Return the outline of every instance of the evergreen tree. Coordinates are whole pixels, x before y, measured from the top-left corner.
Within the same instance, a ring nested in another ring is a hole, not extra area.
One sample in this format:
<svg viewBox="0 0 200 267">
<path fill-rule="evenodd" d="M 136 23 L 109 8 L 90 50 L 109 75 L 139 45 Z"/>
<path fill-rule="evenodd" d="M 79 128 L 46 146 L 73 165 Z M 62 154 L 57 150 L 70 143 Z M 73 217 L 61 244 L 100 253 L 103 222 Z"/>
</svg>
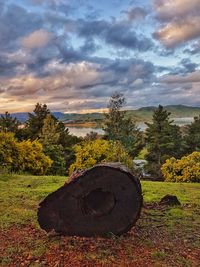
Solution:
<svg viewBox="0 0 200 267">
<path fill-rule="evenodd" d="M 115 93 L 117 94 L 112 95 L 109 102 L 108 107 L 109 110 L 107 114 L 105 114 L 104 128 L 106 139 L 116 141 L 120 141 L 121 143 L 125 148 L 129 154 L 130 156 L 135 157 L 143 147 L 144 145 L 142 134 L 136 126 L 134 122 L 133 122 L 131 118 L 127 117 L 126 111 L 121 111 L 124 106 L 126 101 L 123 95 L 121 94 Z"/>
<path fill-rule="evenodd" d="M 195 151 L 200 151 L 200 115 L 196 117 L 194 117 L 194 120 L 190 125 L 186 126 L 186 134 L 184 138 L 185 144 L 185 153 L 188 154 L 189 154 Z"/>
<path fill-rule="evenodd" d="M 173 122 L 169 117 L 170 113 L 165 110 L 160 104 L 154 112 L 153 117 L 153 123 L 146 123 L 148 127 L 147 126 L 146 133 L 146 140 L 148 152 L 146 156 L 148 163 L 148 169 L 151 174 L 157 179 L 162 179 L 162 176 L 160 168 L 167 158 L 173 157 L 179 158 L 182 154 L 182 139 L 180 129 L 178 126 L 172 124 Z"/>
<path fill-rule="evenodd" d="M 76 136 L 69 134 L 69 132 L 68 128 L 66 128 L 63 122 L 59 121 L 57 124 L 57 128 L 60 136 L 59 137 L 58 143 L 63 147 L 63 151 L 65 160 L 65 170 L 68 174 L 68 170 L 70 166 L 74 161 L 75 160 L 75 156 L 74 145 L 75 145 L 81 141 L 81 138 L 79 138 Z"/>
<path fill-rule="evenodd" d="M 141 150 L 143 149 L 144 145 L 144 140 L 142 132 L 139 130 L 131 118 L 124 118 L 122 127 L 121 132 L 121 136 L 120 141 L 126 149 L 128 151 L 129 155 L 133 157 L 133 158 L 138 155 Z"/>
<path fill-rule="evenodd" d="M 48 170 L 48 174 L 60 175 L 64 175 L 66 172 L 66 166 L 63 147 L 59 142 L 60 135 L 58 126 L 58 122 L 51 114 L 47 114 L 46 118 L 44 119 L 44 123 L 42 129 L 41 128 L 40 140 L 43 145 L 45 154 L 50 157 L 53 162 L 50 169 Z"/>
<path fill-rule="evenodd" d="M 116 93 L 112 95 L 109 101 L 108 108 L 109 109 L 108 113 L 105 114 L 104 129 L 106 135 L 109 140 L 120 140 L 121 138 L 121 129 L 123 125 L 124 117 L 124 112 L 122 111 L 121 110 L 125 103 L 126 102 L 124 97 L 123 94 L 120 94 Z"/>
<path fill-rule="evenodd" d="M 39 136 L 41 133 L 42 128 L 44 124 L 44 120 L 49 113 L 50 115 L 50 112 L 46 104 L 43 105 L 39 103 L 37 103 L 33 112 L 28 114 L 29 117 L 26 123 L 26 127 L 27 137 L 33 140 L 39 138 Z"/>
<path fill-rule="evenodd" d="M 17 119 L 18 118 L 14 118 L 9 114 L 11 113 L 5 112 L 5 115 L 1 115 L 0 118 L 0 130 L 4 132 L 11 132 L 15 134 L 18 132 L 20 123 Z"/>
<path fill-rule="evenodd" d="M 51 114 L 48 114 L 44 120 L 43 122 L 43 126 L 41 130 L 40 139 L 43 144 L 49 144 L 54 145 L 58 144 L 59 139 L 60 137 L 60 133 L 58 132 L 57 121 L 53 118 Z"/>
<path fill-rule="evenodd" d="M 45 155 L 47 155 L 53 162 L 47 173 L 47 174 L 54 175 L 65 175 L 66 173 L 66 163 L 64 155 L 63 147 L 60 145 L 55 145 L 49 144 L 47 145 L 43 145 L 44 147 L 44 151 Z"/>
<path fill-rule="evenodd" d="M 51 167 L 48 172 L 54 174 L 65 174 L 68 168 L 74 160 L 75 157 L 73 147 L 76 144 L 81 140 L 78 137 L 70 135 L 68 130 L 65 126 L 63 122 L 60 121 L 52 115 L 46 104 L 42 105 L 42 104 L 37 103 L 33 112 L 33 114 L 29 112 L 29 119 L 27 120 L 25 129 L 26 133 L 26 138 L 30 138 L 31 140 L 40 139 L 43 145 L 45 153 L 54 161 Z"/>
</svg>

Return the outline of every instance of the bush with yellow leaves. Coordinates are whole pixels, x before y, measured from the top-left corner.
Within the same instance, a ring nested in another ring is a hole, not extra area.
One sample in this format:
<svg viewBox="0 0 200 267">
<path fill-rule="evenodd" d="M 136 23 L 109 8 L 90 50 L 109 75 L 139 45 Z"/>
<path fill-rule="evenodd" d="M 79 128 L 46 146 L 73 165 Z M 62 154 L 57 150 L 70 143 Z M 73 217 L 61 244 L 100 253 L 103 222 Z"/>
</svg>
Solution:
<svg viewBox="0 0 200 267">
<path fill-rule="evenodd" d="M 37 175 L 44 175 L 51 166 L 53 161 L 49 157 L 44 154 L 42 145 L 38 140 L 32 141 L 28 140 L 20 142 L 17 141 L 13 133 L 6 132 L 0 132 L 0 167 L 5 170 L 9 172 L 26 173 Z"/>
<path fill-rule="evenodd" d="M 103 140 L 95 140 L 93 141 L 87 141 L 80 143 L 82 144 L 75 145 L 74 149 L 76 158 L 75 163 L 72 164 L 69 169 L 69 174 L 77 170 L 80 170 L 88 168 L 94 166 L 95 164 L 107 162 L 120 162 L 124 164 L 126 166 L 131 169 L 133 169 L 133 163 L 132 159 L 128 154 L 120 142 Z"/>
<path fill-rule="evenodd" d="M 17 162 L 17 170 L 21 170 L 23 172 L 32 173 L 30 174 L 39 175 L 44 175 L 51 166 L 53 162 L 50 158 L 43 153 L 43 147 L 41 143 L 37 140 L 32 141 L 28 140 L 18 143 L 19 156 Z"/>
<path fill-rule="evenodd" d="M 200 152 L 193 152 L 193 153 L 187 156 L 185 156 L 180 159 L 176 159 L 173 157 L 169 159 L 167 159 L 165 163 L 162 166 L 161 170 L 164 177 L 165 181 L 174 182 L 200 182 Z"/>
</svg>

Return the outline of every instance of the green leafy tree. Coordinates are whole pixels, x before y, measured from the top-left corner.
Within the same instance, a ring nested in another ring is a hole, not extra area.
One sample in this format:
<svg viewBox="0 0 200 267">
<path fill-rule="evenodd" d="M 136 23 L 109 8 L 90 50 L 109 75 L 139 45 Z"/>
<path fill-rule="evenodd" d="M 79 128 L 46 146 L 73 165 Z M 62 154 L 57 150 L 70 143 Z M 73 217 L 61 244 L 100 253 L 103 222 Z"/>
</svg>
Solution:
<svg viewBox="0 0 200 267">
<path fill-rule="evenodd" d="M 5 112 L 5 114 L 0 116 L 0 130 L 4 132 L 11 132 L 16 134 L 19 130 L 19 128 L 20 122 L 16 119 L 18 118 L 14 118 L 9 114 L 11 113 Z"/>
<path fill-rule="evenodd" d="M 164 110 L 163 106 L 159 105 L 157 109 L 154 111 L 153 118 L 153 123 L 147 123 L 146 135 L 147 151 L 146 158 L 148 162 L 147 170 L 153 175 L 155 179 L 162 179 L 161 166 L 167 158 L 173 157 L 171 156 L 180 157 L 182 154 L 182 139 L 180 130 L 178 126 L 172 124 L 173 120 L 170 120 L 170 113 Z"/>
<path fill-rule="evenodd" d="M 97 139 L 99 140 L 91 141 L 85 141 L 75 146 L 75 153 L 76 159 L 74 163 L 70 166 L 70 172 L 69 170 L 70 175 L 73 171 L 77 170 L 80 170 L 94 166 L 96 164 L 106 162 L 120 162 L 122 163 L 131 169 L 133 169 L 133 162 L 131 158 L 120 142 L 103 140 Z"/>
<path fill-rule="evenodd" d="M 188 154 L 189 154 L 195 151 L 200 151 L 200 115 L 196 117 L 194 117 L 194 120 L 190 125 L 186 126 L 186 135 L 184 136 L 185 146 L 185 153 Z"/>
<path fill-rule="evenodd" d="M 136 126 L 135 124 L 130 117 L 127 117 L 126 111 L 121 111 L 125 104 L 127 102 L 122 94 L 115 93 L 117 94 L 112 95 L 109 102 L 108 107 L 109 111 L 105 115 L 104 126 L 103 128 L 105 132 L 106 139 L 116 141 L 120 141 L 124 147 L 128 152 L 130 156 L 135 157 L 143 147 L 144 145 L 142 134 Z"/>
</svg>

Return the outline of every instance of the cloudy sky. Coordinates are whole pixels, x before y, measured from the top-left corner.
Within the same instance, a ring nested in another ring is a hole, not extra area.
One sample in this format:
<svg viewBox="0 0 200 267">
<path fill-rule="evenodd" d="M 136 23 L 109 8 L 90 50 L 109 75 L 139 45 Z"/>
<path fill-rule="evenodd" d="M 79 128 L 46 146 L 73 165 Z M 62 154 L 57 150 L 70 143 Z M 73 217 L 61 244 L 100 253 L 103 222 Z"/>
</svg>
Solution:
<svg viewBox="0 0 200 267">
<path fill-rule="evenodd" d="M 105 109 L 109 98 L 114 92 L 123 92 L 127 100 L 127 108 L 132 109 L 143 106 L 158 105 L 180 104 L 200 106 L 200 0 L 85 0 L 0 0 L 0 113 L 7 111 L 12 112 L 31 111 L 37 102 L 46 103 L 51 110 L 67 112 L 88 112 Z"/>
</svg>

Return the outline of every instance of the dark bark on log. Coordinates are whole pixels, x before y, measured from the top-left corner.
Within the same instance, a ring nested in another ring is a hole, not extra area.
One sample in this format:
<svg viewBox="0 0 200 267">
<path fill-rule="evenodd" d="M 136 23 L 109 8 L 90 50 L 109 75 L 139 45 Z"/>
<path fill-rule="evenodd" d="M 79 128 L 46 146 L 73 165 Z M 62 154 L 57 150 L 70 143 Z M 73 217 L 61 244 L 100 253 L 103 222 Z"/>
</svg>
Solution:
<svg viewBox="0 0 200 267">
<path fill-rule="evenodd" d="M 101 164 L 82 172 L 75 173 L 71 176 L 70 181 L 56 191 L 47 196 L 40 204 L 38 211 L 38 221 L 42 229 L 48 232 L 53 231 L 66 235 L 87 236 L 104 236 L 110 233 L 117 235 L 125 233 L 134 225 L 139 217 L 143 201 L 140 183 L 140 181 L 129 172 L 124 166 L 117 164 Z"/>
</svg>

